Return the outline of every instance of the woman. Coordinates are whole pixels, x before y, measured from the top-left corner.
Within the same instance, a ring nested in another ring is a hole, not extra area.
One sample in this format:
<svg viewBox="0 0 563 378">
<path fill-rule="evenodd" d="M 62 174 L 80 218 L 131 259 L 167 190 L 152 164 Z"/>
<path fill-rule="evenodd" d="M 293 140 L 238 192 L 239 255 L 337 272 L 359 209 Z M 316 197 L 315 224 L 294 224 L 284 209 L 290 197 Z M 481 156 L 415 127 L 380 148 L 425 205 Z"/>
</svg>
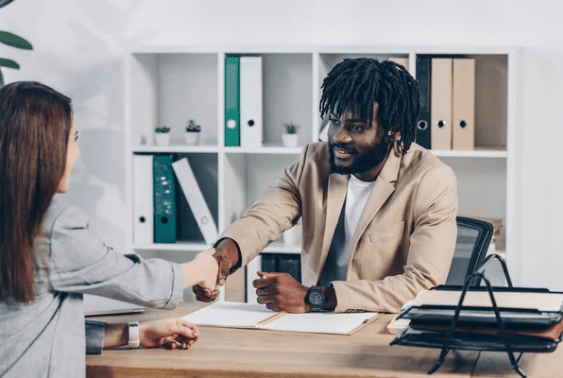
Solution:
<svg viewBox="0 0 563 378">
<path fill-rule="evenodd" d="M 199 254 L 191 263 L 177 264 L 159 259 L 143 259 L 134 254 L 124 255 L 107 246 L 89 231 L 87 217 L 83 212 L 63 202 L 54 194 L 67 192 L 70 173 L 79 156 L 76 140 L 78 136 L 71 109 L 71 99 L 50 88 L 37 82 L 16 82 L 0 88 L 0 341 L 0 376 L 7 377 L 77 377 L 85 375 L 85 355 L 83 293 L 101 295 L 153 307 L 172 309 L 183 299 L 183 289 L 197 283 L 212 291 L 216 284 L 205 277 L 217 277 L 218 264 L 210 252 Z"/>
</svg>

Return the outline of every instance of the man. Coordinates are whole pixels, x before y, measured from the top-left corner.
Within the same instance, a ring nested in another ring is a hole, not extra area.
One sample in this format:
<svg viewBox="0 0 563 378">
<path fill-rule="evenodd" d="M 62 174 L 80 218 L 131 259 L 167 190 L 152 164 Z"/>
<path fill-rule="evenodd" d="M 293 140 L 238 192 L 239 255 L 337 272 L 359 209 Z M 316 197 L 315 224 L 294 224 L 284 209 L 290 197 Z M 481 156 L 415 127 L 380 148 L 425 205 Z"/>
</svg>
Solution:
<svg viewBox="0 0 563 378">
<path fill-rule="evenodd" d="M 419 105 L 419 94 L 416 81 L 403 67 L 392 62 L 361 58 L 345 60 L 334 67 L 323 81 L 320 108 L 321 117 L 329 116 L 328 143 L 314 143 L 305 147 L 299 160 L 285 170 L 279 181 L 238 220 L 229 227 L 215 245 L 215 256 L 220 265 L 218 283 L 223 284 L 227 276 L 249 261 L 302 217 L 303 236 L 301 260 L 303 285 L 287 274 L 258 272 L 261 278 L 254 281 L 259 303 L 277 311 L 284 310 L 294 313 L 325 310 L 348 312 L 363 310 L 396 313 L 406 301 L 413 299 L 420 290 L 445 282 L 454 251 L 456 235 L 457 191 L 455 175 L 451 169 L 414 142 Z M 217 293 L 194 288 L 198 300 L 210 300 Z"/>
</svg>

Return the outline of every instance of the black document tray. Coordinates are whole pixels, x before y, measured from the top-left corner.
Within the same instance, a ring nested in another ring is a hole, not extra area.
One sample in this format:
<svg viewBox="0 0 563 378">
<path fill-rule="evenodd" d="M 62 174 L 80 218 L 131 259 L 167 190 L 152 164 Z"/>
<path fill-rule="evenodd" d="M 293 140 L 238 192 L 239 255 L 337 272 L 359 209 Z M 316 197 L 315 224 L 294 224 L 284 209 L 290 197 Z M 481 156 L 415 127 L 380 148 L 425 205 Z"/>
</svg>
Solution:
<svg viewBox="0 0 563 378">
<path fill-rule="evenodd" d="M 397 333 L 390 345 L 398 345 L 437 348 L 441 348 L 441 353 L 433 366 L 428 370 L 428 374 L 435 372 L 443 363 L 450 350 L 460 349 L 507 352 L 512 368 L 522 377 L 527 377 L 518 364 L 523 352 L 553 352 L 562 338 L 553 339 L 511 334 L 508 330 L 507 321 L 512 326 L 525 323 L 527 329 L 537 327 L 542 328 L 555 324 L 557 319 L 561 319 L 562 314 L 549 311 L 537 311 L 526 309 L 499 308 L 494 298 L 494 292 L 505 291 L 550 292 L 546 289 L 520 288 L 514 288 L 503 258 L 495 254 L 491 254 L 484 260 L 482 267 L 491 257 L 499 260 L 503 269 L 507 283 L 509 287 L 505 288 L 493 287 L 480 270 L 468 276 L 462 288 L 459 300 L 456 306 L 418 306 L 418 310 L 405 311 L 398 317 L 407 318 L 404 314 L 409 313 L 416 321 L 411 320 L 410 324 L 414 326 L 421 322 L 429 321 L 428 315 L 432 312 L 432 325 L 446 325 L 447 330 L 415 329 L 409 326 Z M 463 306 L 466 293 L 473 290 L 483 290 L 487 291 L 491 301 L 492 307 L 477 307 Z M 463 325 L 462 321 L 467 326 L 491 326 L 498 330 L 497 334 L 472 333 L 464 329 L 457 329 Z M 452 287 L 442 286 L 435 290 L 451 290 Z M 520 356 L 516 358 L 513 352 L 520 352 Z M 480 283 L 485 283 L 485 287 L 479 287 Z M 528 320 L 533 320 L 531 328 Z M 520 318 L 528 318 L 524 321 Z"/>
<path fill-rule="evenodd" d="M 563 320 L 563 312 L 559 311 L 541 311 L 529 309 L 498 307 L 501 316 L 505 327 L 509 329 L 530 328 L 540 329 L 547 328 L 559 323 Z M 458 306 L 449 306 L 423 305 L 421 306 L 414 306 L 401 313 L 398 318 L 410 319 L 412 324 L 416 324 L 449 325 L 453 319 Z M 488 327 L 497 325 L 497 319 L 492 307 L 460 306 L 460 310 L 457 321 L 458 326 Z M 518 292 L 547 293 L 562 294 L 559 292 L 552 292 L 545 288 L 495 287 L 490 288 L 496 293 L 501 292 L 520 293 Z M 441 291 L 463 291 L 464 287 L 459 285 L 441 285 L 431 289 Z M 468 292 L 487 292 L 487 287 L 468 287 L 464 288 Z"/>
<path fill-rule="evenodd" d="M 467 350 L 492 351 L 506 352 L 506 342 L 508 342 L 513 352 L 526 352 L 545 353 L 554 351 L 558 344 L 558 340 L 530 336 L 510 335 L 486 335 L 462 332 L 454 332 L 451 336 L 448 343 L 448 348 L 452 349 Z M 407 327 L 397 334 L 391 345 L 413 346 L 435 348 L 443 348 L 447 337 L 447 332 L 443 331 L 420 330 Z"/>
<path fill-rule="evenodd" d="M 503 308 L 499 308 L 500 315 L 506 328 L 509 329 L 531 328 L 540 329 L 547 328 L 559 323 L 563 320 L 563 312 L 557 312 Z M 397 317 L 400 318 L 410 319 L 411 323 L 423 325 L 429 324 L 436 325 L 449 325 L 452 321 L 454 317 L 456 308 L 449 306 L 434 306 L 427 305 L 423 306 L 413 306 Z M 490 307 L 462 307 L 457 322 L 458 326 L 490 327 L 497 325 L 497 320 L 495 314 Z"/>
</svg>

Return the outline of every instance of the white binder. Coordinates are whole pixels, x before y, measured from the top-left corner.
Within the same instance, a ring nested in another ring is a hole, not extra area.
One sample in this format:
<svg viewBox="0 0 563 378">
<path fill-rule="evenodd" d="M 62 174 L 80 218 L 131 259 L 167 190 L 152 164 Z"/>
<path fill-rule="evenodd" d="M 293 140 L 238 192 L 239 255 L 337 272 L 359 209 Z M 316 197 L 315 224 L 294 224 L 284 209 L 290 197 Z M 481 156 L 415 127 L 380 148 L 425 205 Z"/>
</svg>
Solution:
<svg viewBox="0 0 563 378">
<path fill-rule="evenodd" d="M 134 225 L 133 240 L 135 244 L 150 244 L 154 242 L 154 219 L 153 196 L 153 155 L 133 155 L 133 179 L 134 185 L 133 189 L 134 195 Z"/>
<path fill-rule="evenodd" d="M 186 157 L 171 163 L 178 181 L 201 232 L 207 244 L 212 244 L 218 239 L 218 233 L 216 225 L 191 168 Z"/>
<path fill-rule="evenodd" d="M 263 115 L 262 108 L 263 104 L 262 95 L 262 57 L 256 56 L 246 56 L 240 58 L 240 121 L 241 147 L 259 147 L 262 145 L 263 131 Z"/>
</svg>

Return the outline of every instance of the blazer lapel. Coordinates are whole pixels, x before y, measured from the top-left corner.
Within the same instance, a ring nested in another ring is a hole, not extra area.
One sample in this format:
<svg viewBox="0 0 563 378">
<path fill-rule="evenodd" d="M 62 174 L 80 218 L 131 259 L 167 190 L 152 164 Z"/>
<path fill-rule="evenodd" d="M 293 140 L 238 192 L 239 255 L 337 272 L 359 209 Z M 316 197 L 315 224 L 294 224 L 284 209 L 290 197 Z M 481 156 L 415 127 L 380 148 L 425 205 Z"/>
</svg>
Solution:
<svg viewBox="0 0 563 378">
<path fill-rule="evenodd" d="M 396 153 L 393 149 L 390 153 L 376 181 L 364 208 L 354 232 L 351 248 L 351 252 L 355 250 L 357 242 L 366 229 L 369 224 L 395 189 L 395 184 L 397 180 L 401 161 L 401 156 Z"/>
</svg>

